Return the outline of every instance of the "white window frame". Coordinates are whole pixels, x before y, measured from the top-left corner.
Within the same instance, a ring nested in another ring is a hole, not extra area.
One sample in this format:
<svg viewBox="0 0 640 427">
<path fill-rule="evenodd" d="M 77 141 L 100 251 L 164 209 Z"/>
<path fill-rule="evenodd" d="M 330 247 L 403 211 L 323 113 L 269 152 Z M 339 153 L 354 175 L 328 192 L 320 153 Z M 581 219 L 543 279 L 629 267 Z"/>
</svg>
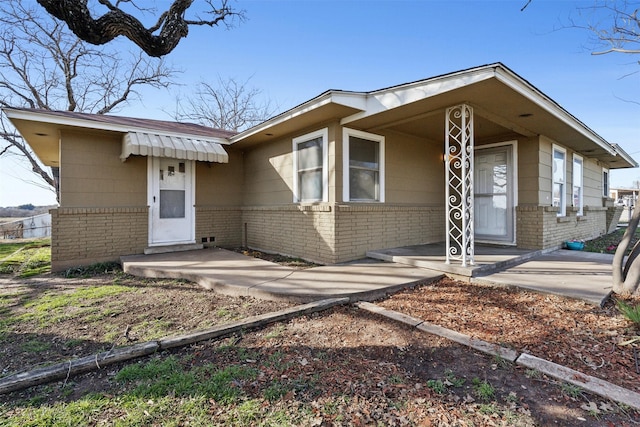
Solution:
<svg viewBox="0 0 640 427">
<path fill-rule="evenodd" d="M 601 176 L 602 180 L 602 185 L 603 197 L 609 198 L 611 196 L 607 193 L 609 193 L 610 187 L 609 183 L 610 177 L 610 173 L 609 168 L 607 168 L 603 167 Z M 606 180 L 605 177 L 605 173 L 606 175 Z"/>
<path fill-rule="evenodd" d="M 385 137 L 380 135 L 370 133 L 344 127 L 343 130 L 343 138 L 342 142 L 343 148 L 343 202 L 368 203 L 385 203 Z M 378 200 L 351 200 L 350 195 L 350 174 L 349 139 L 351 136 L 379 143 L 378 188 Z"/>
<path fill-rule="evenodd" d="M 293 203 L 300 203 L 328 202 L 328 128 L 325 128 L 294 138 L 292 142 L 293 162 Z M 322 141 L 322 199 L 317 199 L 301 200 L 300 196 L 298 162 L 298 145 L 300 144 L 320 137 Z"/>
<path fill-rule="evenodd" d="M 584 210 L 584 206 L 583 202 L 584 196 L 584 161 L 583 157 L 579 155 L 574 153 L 573 155 L 572 172 L 572 202 L 573 206 L 578 208 L 577 215 L 582 217 Z M 576 186 L 576 163 L 580 163 L 582 175 L 579 177 L 580 183 L 580 191 L 579 195 L 578 206 L 575 206 L 575 201 L 574 194 Z"/>
<path fill-rule="evenodd" d="M 566 149 L 560 146 L 553 144 L 552 147 L 552 162 L 551 179 L 552 183 L 551 190 L 552 200 L 553 198 L 553 193 L 555 184 L 557 183 L 561 185 L 560 198 L 560 202 L 559 211 L 557 214 L 558 217 L 566 216 L 567 198 L 567 182 L 566 178 L 567 172 L 567 154 Z M 562 153 L 563 157 L 563 161 L 562 182 L 556 182 L 555 178 L 555 174 L 553 170 L 555 163 L 555 153 L 557 152 Z"/>
</svg>

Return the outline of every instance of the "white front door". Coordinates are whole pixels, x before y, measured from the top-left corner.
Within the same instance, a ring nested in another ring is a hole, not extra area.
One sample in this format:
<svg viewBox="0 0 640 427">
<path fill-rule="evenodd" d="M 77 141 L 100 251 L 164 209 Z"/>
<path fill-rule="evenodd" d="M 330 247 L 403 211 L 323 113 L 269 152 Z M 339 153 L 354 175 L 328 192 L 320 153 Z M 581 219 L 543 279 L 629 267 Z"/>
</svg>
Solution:
<svg viewBox="0 0 640 427">
<path fill-rule="evenodd" d="M 488 148 L 479 148 L 475 151 L 474 174 L 474 227 L 476 240 L 495 242 L 514 243 L 514 196 L 513 145 Z"/>
<path fill-rule="evenodd" d="M 148 161 L 150 218 L 149 241 L 149 246 L 188 243 L 195 243 L 195 229 L 193 200 L 194 196 L 194 172 L 193 161 L 167 158 L 149 157 Z"/>
</svg>

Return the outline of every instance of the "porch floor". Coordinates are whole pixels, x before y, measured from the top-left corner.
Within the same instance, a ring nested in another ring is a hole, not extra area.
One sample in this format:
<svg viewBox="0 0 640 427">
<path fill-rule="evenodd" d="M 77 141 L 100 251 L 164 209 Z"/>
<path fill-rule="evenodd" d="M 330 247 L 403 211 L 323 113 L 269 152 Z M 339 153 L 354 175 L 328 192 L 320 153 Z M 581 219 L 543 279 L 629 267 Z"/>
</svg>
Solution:
<svg viewBox="0 0 640 427">
<path fill-rule="evenodd" d="M 445 242 L 376 250 L 367 252 L 368 257 L 380 260 L 435 270 L 464 277 L 477 277 L 487 275 L 521 263 L 555 249 L 535 250 L 521 249 L 511 246 L 503 246 L 476 244 L 475 248 L 474 265 L 462 266 L 460 261 L 453 261 L 446 265 L 446 247 Z"/>
</svg>

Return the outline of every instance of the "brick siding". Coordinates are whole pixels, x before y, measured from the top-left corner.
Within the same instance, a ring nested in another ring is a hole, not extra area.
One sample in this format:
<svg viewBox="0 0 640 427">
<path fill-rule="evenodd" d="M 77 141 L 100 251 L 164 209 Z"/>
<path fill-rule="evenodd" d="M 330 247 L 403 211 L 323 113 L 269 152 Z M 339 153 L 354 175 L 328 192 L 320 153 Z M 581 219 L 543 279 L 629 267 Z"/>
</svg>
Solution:
<svg viewBox="0 0 640 427">
<path fill-rule="evenodd" d="M 148 242 L 148 208 L 144 207 L 120 208 L 59 208 L 51 210 L 52 220 L 52 243 L 51 254 L 53 271 L 60 271 L 74 266 L 91 264 L 97 262 L 116 261 L 123 255 L 142 253 Z"/>
<path fill-rule="evenodd" d="M 564 241 L 575 239 L 581 239 L 586 240 L 599 236 L 608 232 L 607 222 L 608 207 L 584 207 L 584 215 L 577 216 L 577 209 L 569 208 L 566 217 L 557 217 L 558 208 L 541 206 L 517 206 L 517 246 L 521 248 L 538 249 L 544 249 L 561 246 Z"/>
<path fill-rule="evenodd" d="M 226 207 L 196 206 L 196 243 L 202 243 L 208 246 L 237 247 L 242 245 L 242 210 L 238 207 Z M 210 240 L 213 236 L 214 240 Z"/>
<path fill-rule="evenodd" d="M 243 224 L 246 234 L 243 239 L 246 245 L 253 248 L 297 257 L 325 264 L 343 262 L 363 258 L 368 250 L 442 241 L 444 237 L 444 209 L 439 207 L 374 205 L 287 205 L 267 207 L 243 207 Z"/>
</svg>

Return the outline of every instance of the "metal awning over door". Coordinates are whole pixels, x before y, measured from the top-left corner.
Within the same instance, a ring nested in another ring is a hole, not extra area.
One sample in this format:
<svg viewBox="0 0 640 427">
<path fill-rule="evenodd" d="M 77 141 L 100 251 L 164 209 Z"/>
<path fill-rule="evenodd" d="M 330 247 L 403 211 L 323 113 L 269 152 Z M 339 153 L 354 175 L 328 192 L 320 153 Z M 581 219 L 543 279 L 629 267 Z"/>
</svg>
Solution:
<svg viewBox="0 0 640 427">
<path fill-rule="evenodd" d="M 228 155 L 220 143 L 204 139 L 199 139 L 143 132 L 129 132 L 123 137 L 122 146 L 122 151 L 120 157 L 123 162 L 131 155 L 137 155 L 203 161 L 221 163 L 229 163 Z"/>
</svg>

